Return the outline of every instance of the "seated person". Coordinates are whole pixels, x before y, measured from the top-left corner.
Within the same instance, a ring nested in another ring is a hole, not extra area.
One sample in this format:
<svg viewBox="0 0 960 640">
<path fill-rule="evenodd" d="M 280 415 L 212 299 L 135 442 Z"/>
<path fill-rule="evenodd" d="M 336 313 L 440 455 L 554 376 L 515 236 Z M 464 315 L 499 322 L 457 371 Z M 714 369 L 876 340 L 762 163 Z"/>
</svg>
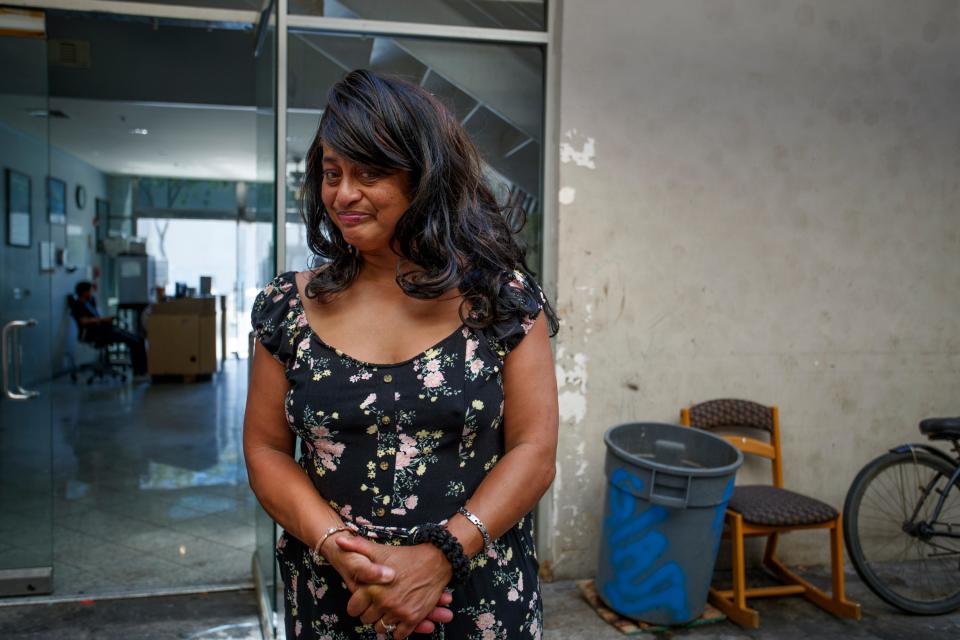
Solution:
<svg viewBox="0 0 960 640">
<path fill-rule="evenodd" d="M 114 343 L 124 343 L 131 352 L 131 362 L 134 375 L 144 375 L 146 371 L 146 353 L 145 340 L 140 336 L 122 329 L 113 324 L 114 316 L 101 316 L 93 295 L 94 285 L 86 281 L 81 281 L 75 285 L 76 301 L 71 312 L 79 327 L 79 339 L 84 342 L 113 344 Z"/>
</svg>

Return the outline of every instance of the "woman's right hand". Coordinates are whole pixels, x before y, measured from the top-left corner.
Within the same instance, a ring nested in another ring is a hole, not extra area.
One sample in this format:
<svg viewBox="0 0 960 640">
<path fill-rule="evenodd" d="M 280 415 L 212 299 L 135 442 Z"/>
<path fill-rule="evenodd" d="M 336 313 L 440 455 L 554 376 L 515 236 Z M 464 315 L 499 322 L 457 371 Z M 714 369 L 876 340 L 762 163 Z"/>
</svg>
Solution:
<svg viewBox="0 0 960 640">
<path fill-rule="evenodd" d="M 341 549 L 330 540 L 325 546 L 327 551 L 323 555 L 327 560 L 341 576 L 351 593 L 355 592 L 361 585 L 388 585 L 396 578 L 394 569 L 385 565 L 375 563 L 362 554 L 347 552 Z"/>
<path fill-rule="evenodd" d="M 351 593 L 355 593 L 359 588 L 391 584 L 396 576 L 394 569 L 382 564 L 377 564 L 361 553 L 343 550 L 337 544 L 326 544 L 324 555 L 328 561 L 341 576 Z M 452 595 L 448 592 L 444 592 L 440 597 L 435 608 L 415 627 L 414 632 L 420 634 L 431 634 L 435 629 L 435 623 L 446 623 L 453 619 L 453 614 L 447 607 L 452 601 Z"/>
</svg>

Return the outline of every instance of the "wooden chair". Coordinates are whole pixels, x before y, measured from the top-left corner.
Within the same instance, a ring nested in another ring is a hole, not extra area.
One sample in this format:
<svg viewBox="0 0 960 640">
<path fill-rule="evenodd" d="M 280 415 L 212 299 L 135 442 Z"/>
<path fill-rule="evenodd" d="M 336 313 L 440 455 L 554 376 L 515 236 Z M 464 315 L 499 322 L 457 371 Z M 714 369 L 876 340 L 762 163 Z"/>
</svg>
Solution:
<svg viewBox="0 0 960 640">
<path fill-rule="evenodd" d="M 720 429 L 751 429 L 767 432 L 768 442 L 751 437 L 728 435 L 723 437 L 746 454 L 752 454 L 771 460 L 772 485 L 737 485 L 727 507 L 723 537 L 731 541 L 733 588 L 729 590 L 710 589 L 708 601 L 742 627 L 759 628 L 759 613 L 747 606 L 747 599 L 754 598 L 800 595 L 838 617 L 861 619 L 860 605 L 847 601 L 845 591 L 841 516 L 836 509 L 818 500 L 783 489 L 783 482 L 778 410 L 776 406 L 769 407 L 746 400 L 720 399 L 697 404 L 681 411 L 681 424 L 707 430 Z M 826 593 L 787 568 L 775 555 L 780 533 L 804 529 L 827 529 L 830 533 L 832 580 L 832 595 Z M 762 565 L 783 584 L 776 586 L 747 588 L 745 577 L 744 541 L 745 537 L 767 537 Z"/>
</svg>

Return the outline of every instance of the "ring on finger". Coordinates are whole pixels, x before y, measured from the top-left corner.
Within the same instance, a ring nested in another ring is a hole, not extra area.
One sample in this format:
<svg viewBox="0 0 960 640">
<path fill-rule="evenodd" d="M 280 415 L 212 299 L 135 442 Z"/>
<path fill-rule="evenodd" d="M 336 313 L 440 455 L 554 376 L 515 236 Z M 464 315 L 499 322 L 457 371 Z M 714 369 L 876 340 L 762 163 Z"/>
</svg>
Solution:
<svg viewBox="0 0 960 640">
<path fill-rule="evenodd" d="M 392 633 L 396 630 L 397 626 L 394 624 L 388 624 L 381 618 L 380 622 L 384 629 L 385 633 Z"/>
</svg>

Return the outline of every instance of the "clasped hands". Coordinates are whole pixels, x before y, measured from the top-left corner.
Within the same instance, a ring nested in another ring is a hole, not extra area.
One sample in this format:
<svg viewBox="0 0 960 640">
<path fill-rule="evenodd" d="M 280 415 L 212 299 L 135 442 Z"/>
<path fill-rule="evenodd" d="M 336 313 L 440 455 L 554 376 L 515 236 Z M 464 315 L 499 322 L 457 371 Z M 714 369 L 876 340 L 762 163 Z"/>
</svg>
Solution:
<svg viewBox="0 0 960 640">
<path fill-rule="evenodd" d="M 452 568 L 440 550 L 429 544 L 406 546 L 382 545 L 357 535 L 339 535 L 334 538 L 335 548 L 331 548 L 328 560 L 340 574 L 352 594 L 347 607 L 348 614 L 358 618 L 365 624 L 375 624 L 376 631 L 398 640 L 408 637 L 412 633 L 432 634 L 436 624 L 452 621 L 453 615 L 448 606 L 452 601 L 452 595 L 444 590 L 452 577 Z M 391 637 L 388 625 L 396 627 Z"/>
</svg>

